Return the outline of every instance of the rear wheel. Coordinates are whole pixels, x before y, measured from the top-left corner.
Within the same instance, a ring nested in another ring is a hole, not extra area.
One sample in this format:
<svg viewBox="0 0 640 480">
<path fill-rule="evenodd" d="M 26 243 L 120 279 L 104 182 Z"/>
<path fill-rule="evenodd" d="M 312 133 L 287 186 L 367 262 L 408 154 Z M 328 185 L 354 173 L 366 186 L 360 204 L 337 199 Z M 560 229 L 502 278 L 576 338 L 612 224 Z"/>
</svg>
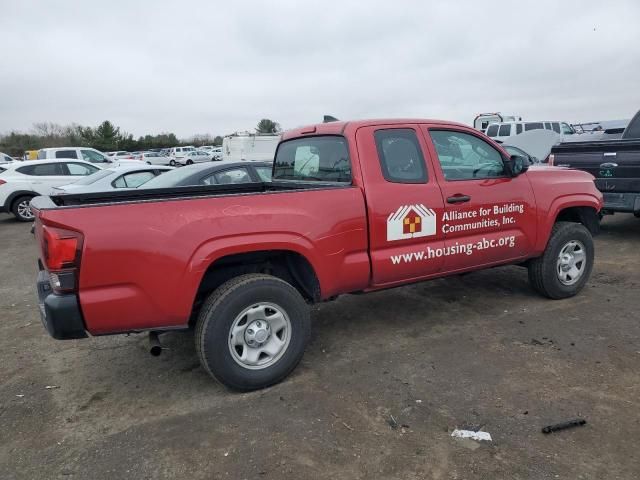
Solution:
<svg viewBox="0 0 640 480">
<path fill-rule="evenodd" d="M 279 382 L 292 372 L 302 358 L 310 333 L 310 322 L 309 307 L 298 291 L 288 283 L 276 277 L 262 274 L 248 274 L 228 281 L 211 294 L 202 308 L 198 319 L 195 338 L 197 351 L 201 363 L 208 373 L 228 387 L 236 390 L 247 391 L 263 388 Z"/>
<path fill-rule="evenodd" d="M 529 279 L 533 287 L 541 294 L 553 299 L 567 298 L 576 295 L 584 286 L 588 280 L 593 267 L 594 253 L 594 246 L 591 234 L 587 228 L 581 224 L 569 222 L 557 222 L 554 226 L 546 248 L 542 256 L 532 260 L 528 265 Z"/>
<path fill-rule="evenodd" d="M 187 160 L 186 163 L 186 165 L 192 165 L 193 163 L 193 161 L 191 160 Z"/>
<path fill-rule="evenodd" d="M 176 165 L 176 162 L 173 158 L 171 161 L 170 159 L 169 165 L 173 167 L 177 166 Z"/>
<path fill-rule="evenodd" d="M 33 196 L 21 196 L 14 200 L 11 210 L 14 216 L 20 221 L 25 222 L 29 222 L 34 220 L 34 215 L 30 207 L 30 202 Z"/>
</svg>

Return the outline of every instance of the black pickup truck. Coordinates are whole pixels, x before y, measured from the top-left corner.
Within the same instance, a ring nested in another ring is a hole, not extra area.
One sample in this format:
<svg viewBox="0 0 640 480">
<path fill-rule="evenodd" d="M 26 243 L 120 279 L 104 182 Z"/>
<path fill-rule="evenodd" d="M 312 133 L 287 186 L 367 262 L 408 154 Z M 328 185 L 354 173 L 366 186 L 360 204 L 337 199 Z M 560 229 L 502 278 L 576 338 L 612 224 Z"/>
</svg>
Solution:
<svg viewBox="0 0 640 480">
<path fill-rule="evenodd" d="M 604 194 L 604 206 L 603 213 L 630 212 L 640 218 L 640 111 L 638 111 L 625 129 L 620 139 L 561 143 L 552 148 L 549 163 L 556 166 L 564 166 L 587 171 L 596 177 L 596 186 Z"/>
</svg>

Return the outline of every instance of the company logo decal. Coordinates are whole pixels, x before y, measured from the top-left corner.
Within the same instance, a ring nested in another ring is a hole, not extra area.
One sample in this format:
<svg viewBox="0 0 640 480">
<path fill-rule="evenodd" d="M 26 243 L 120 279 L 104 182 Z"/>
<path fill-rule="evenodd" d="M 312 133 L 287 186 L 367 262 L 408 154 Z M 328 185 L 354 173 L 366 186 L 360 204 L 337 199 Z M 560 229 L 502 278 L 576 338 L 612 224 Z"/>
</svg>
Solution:
<svg viewBox="0 0 640 480">
<path fill-rule="evenodd" d="M 387 220 L 387 241 L 391 241 L 435 235 L 436 231 L 436 213 L 431 209 L 429 209 L 422 204 L 408 205 L 399 207 L 394 213 L 390 214 Z"/>
</svg>

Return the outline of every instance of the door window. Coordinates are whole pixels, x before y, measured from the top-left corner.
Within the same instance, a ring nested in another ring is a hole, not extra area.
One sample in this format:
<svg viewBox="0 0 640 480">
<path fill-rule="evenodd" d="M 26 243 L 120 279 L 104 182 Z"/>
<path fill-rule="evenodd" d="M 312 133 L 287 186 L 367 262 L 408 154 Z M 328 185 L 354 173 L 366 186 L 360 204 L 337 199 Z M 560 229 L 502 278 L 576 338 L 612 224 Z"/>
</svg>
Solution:
<svg viewBox="0 0 640 480">
<path fill-rule="evenodd" d="M 522 132 L 522 124 L 518 123 L 517 125 L 516 123 L 516 134 L 521 134 Z"/>
<path fill-rule="evenodd" d="M 560 133 L 560 127 L 558 122 L 553 122 L 552 125 L 552 130 L 557 133 Z"/>
<path fill-rule="evenodd" d="M 427 180 L 427 176 L 424 159 L 417 138 L 415 131 L 411 129 L 387 129 L 375 131 L 374 135 L 378 154 L 382 170 L 383 175 L 387 181 L 397 183 L 425 183 Z"/>
<path fill-rule="evenodd" d="M 562 133 L 565 135 L 570 135 L 574 133 L 573 129 L 566 123 L 561 123 L 561 125 Z"/>
<path fill-rule="evenodd" d="M 430 135 L 434 144 L 443 173 L 447 181 L 481 179 L 502 177 L 506 175 L 502 154 L 485 141 L 473 135 L 456 131 L 444 130 L 431 130 Z"/>
<path fill-rule="evenodd" d="M 499 127 L 499 131 L 498 136 L 502 137 L 505 136 L 510 136 L 511 134 L 511 125 L 509 124 L 504 124 Z"/>
<path fill-rule="evenodd" d="M 83 158 L 83 160 L 94 163 L 103 163 L 107 162 L 107 158 L 98 152 L 90 150 L 81 150 L 81 154 Z"/>
<path fill-rule="evenodd" d="M 55 152 L 55 158 L 68 159 L 76 159 L 78 158 L 77 153 L 75 150 L 60 150 Z"/>
<path fill-rule="evenodd" d="M 495 124 L 491 124 L 487 130 L 487 136 L 492 137 L 496 137 L 498 133 L 499 125 Z"/>
<path fill-rule="evenodd" d="M 80 176 L 84 176 L 89 175 L 97 171 L 98 168 L 92 166 L 76 163 L 66 163 L 67 170 L 69 175 Z"/>
</svg>

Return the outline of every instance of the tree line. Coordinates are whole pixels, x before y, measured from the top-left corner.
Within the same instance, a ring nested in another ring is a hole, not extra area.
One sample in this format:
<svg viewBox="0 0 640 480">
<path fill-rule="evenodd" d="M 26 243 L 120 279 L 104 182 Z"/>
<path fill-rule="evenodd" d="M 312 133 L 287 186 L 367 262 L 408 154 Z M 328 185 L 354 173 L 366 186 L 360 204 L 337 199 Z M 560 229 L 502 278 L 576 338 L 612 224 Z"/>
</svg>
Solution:
<svg viewBox="0 0 640 480">
<path fill-rule="evenodd" d="M 0 135 L 0 151 L 9 155 L 17 157 L 22 156 L 25 151 L 51 147 L 80 146 L 91 147 L 101 151 L 136 151 L 185 145 L 201 146 L 206 145 L 222 145 L 223 136 L 213 136 L 206 134 L 200 134 L 181 140 L 173 133 L 164 133 L 140 136 L 136 139 L 133 135 L 125 132 L 111 122 L 107 120 L 96 127 L 89 127 L 76 124 L 64 125 L 49 122 L 35 123 L 30 133 L 25 133 L 13 131 L 4 135 Z M 256 133 L 280 133 L 280 127 L 278 123 L 269 119 L 262 119 L 256 126 Z"/>
</svg>

